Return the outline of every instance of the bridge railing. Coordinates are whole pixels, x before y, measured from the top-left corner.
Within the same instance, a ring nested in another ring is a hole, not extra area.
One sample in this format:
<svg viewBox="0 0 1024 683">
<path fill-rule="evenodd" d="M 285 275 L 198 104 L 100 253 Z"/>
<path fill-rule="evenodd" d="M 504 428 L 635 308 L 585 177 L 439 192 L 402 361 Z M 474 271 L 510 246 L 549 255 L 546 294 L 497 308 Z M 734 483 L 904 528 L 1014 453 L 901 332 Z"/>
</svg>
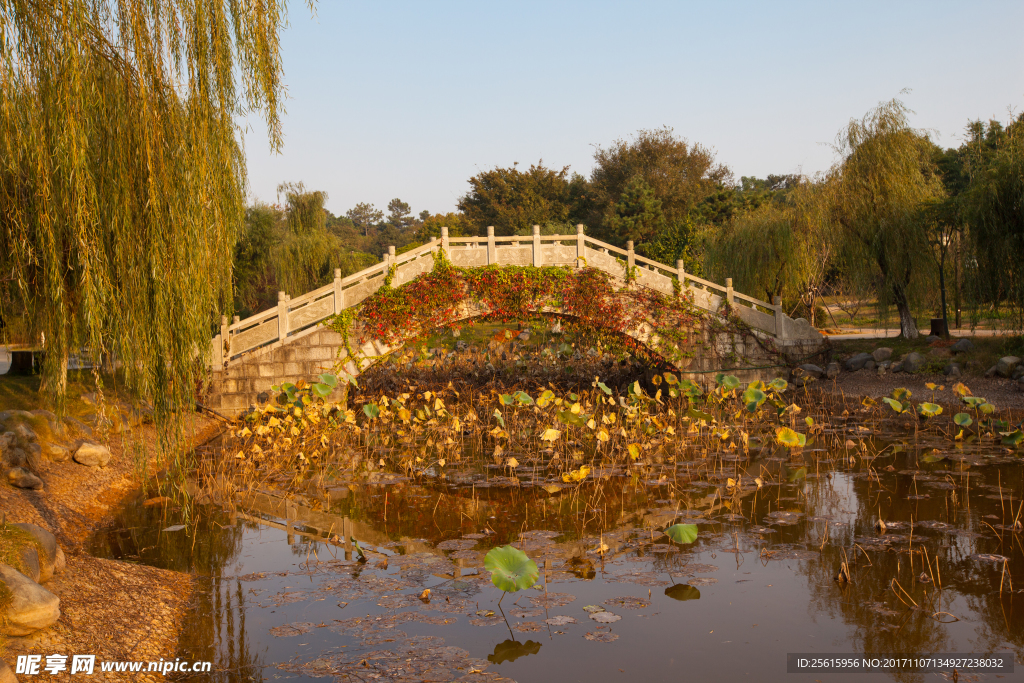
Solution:
<svg viewBox="0 0 1024 683">
<path fill-rule="evenodd" d="M 434 251 L 443 250 L 454 265 L 468 267 L 496 264 L 511 265 L 594 267 L 624 279 L 628 270 L 641 285 L 672 296 L 676 280 L 701 309 L 716 312 L 728 301 L 741 319 L 752 327 L 782 340 L 787 338 L 792 321 L 784 312 L 778 299 L 771 303 L 734 291 L 731 278 L 723 286 L 687 273 L 681 260 L 674 268 L 636 254 L 631 241 L 623 249 L 586 236 L 580 224 L 575 235 L 541 235 L 537 225 L 530 236 L 496 236 L 490 226 L 485 237 L 450 237 L 447 228 L 442 228 L 442 237 L 398 255 L 391 246 L 382 262 L 343 278 L 337 269 L 333 282 L 294 299 L 279 291 L 277 306 L 243 320 L 222 318 L 221 327 L 211 344 L 212 369 L 220 370 L 231 360 L 257 349 L 278 345 L 313 332 L 319 322 L 358 304 L 379 289 L 391 267 L 395 267 L 394 286 L 400 285 L 432 269 Z"/>
</svg>

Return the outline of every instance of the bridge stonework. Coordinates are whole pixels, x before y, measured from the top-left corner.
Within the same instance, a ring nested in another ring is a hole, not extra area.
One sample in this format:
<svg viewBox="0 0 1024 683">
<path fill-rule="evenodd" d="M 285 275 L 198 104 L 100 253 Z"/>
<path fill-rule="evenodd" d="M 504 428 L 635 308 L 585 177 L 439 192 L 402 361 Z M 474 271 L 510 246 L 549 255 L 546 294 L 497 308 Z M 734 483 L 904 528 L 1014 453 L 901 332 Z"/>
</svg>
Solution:
<svg viewBox="0 0 1024 683">
<path fill-rule="evenodd" d="M 445 228 L 440 239 L 396 257 L 392 247 L 382 263 L 343 279 L 336 271 L 334 283 L 292 300 L 280 292 L 277 307 L 229 324 L 225 319 L 211 346 L 211 379 L 205 400 L 208 407 L 233 417 L 268 399 L 273 385 L 300 380 L 313 381 L 320 374 L 335 369 L 339 359 L 354 349 L 358 360 L 349 360 L 344 370 L 354 377 L 392 350 L 380 342 L 361 342 L 358 328 L 354 326 L 348 338 L 321 323 L 332 316 L 363 301 L 381 286 L 390 269 L 393 273 L 392 286 L 397 287 L 432 269 L 434 251 L 443 250 L 454 266 L 473 267 L 491 264 L 581 267 L 585 265 L 610 273 L 617 286 L 625 286 L 628 271 L 635 286 L 647 287 L 673 297 L 678 289 L 687 294 L 697 308 L 715 314 L 728 303 L 747 331 L 690 330 L 686 347 L 673 354 L 671 363 L 684 376 L 706 385 L 719 370 L 737 375 L 741 380 L 769 379 L 785 372 L 785 363 L 793 363 L 820 350 L 824 338 L 803 319 L 789 319 L 777 301 L 772 304 L 735 292 L 729 279 L 724 287 L 686 273 L 680 261 L 675 269 L 634 254 L 631 242 L 625 251 L 585 236 L 580 225 L 576 235 L 541 236 L 535 226 L 533 237 L 495 237 L 491 228 L 486 238 L 449 238 Z M 655 349 L 661 342 L 650 325 L 629 333 L 640 343 Z M 466 306 L 457 317 L 466 322 L 488 312 Z M 562 312 L 548 307 L 537 313 L 558 317 Z M 345 390 L 340 387 L 330 399 L 342 400 Z"/>
</svg>

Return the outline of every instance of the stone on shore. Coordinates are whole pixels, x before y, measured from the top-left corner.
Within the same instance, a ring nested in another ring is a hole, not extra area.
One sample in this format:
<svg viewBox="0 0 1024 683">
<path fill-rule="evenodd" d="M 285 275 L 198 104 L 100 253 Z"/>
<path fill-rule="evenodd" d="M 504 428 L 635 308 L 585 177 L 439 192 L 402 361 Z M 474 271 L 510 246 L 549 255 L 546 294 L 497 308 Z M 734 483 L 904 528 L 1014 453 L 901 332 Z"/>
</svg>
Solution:
<svg viewBox="0 0 1024 683">
<path fill-rule="evenodd" d="M 963 338 L 958 341 L 950 348 L 953 353 L 962 353 L 967 352 L 972 350 L 974 346 L 972 340 L 965 338 Z"/>
<path fill-rule="evenodd" d="M 809 364 L 803 364 L 798 367 L 803 370 L 805 375 L 808 376 L 815 377 L 813 378 L 818 379 L 823 375 L 825 371 L 820 367 L 816 365 L 807 363 Z"/>
<path fill-rule="evenodd" d="M 1015 369 L 1017 368 L 1021 361 L 1020 357 L 1012 356 L 1007 356 L 1000 359 L 997 363 L 995 367 L 996 374 L 1002 377 L 1009 378 L 1013 375 Z"/>
<path fill-rule="evenodd" d="M 917 372 L 922 369 L 925 363 L 925 358 L 916 352 L 910 352 L 904 359 L 902 363 L 902 368 L 904 372 L 913 373 Z"/>
<path fill-rule="evenodd" d="M 845 363 L 845 369 L 850 372 L 863 369 L 868 361 L 873 359 L 871 354 L 861 352 L 846 360 Z"/>
<path fill-rule="evenodd" d="M 104 446 L 85 442 L 79 446 L 74 455 L 74 461 L 85 466 L 96 467 L 104 467 L 109 463 L 110 457 L 110 451 Z"/>
<path fill-rule="evenodd" d="M 49 531 L 37 525 L 28 523 L 16 523 L 12 525 L 32 535 L 37 542 L 42 551 L 39 555 L 39 561 L 40 577 L 36 580 L 41 583 L 46 582 L 64 566 L 58 567 L 58 554 L 63 561 L 63 554 L 60 550 L 56 537 Z"/>
<path fill-rule="evenodd" d="M 889 360 L 892 356 L 893 350 L 888 347 L 881 347 L 874 350 L 871 355 L 875 362 L 878 363 Z"/>
<path fill-rule="evenodd" d="M 943 373 L 946 377 L 954 378 L 958 378 L 962 376 L 962 371 L 958 363 L 950 363 L 945 366 Z"/>
<path fill-rule="evenodd" d="M 11 594 L 10 602 L 0 615 L 0 634 L 8 636 L 25 636 L 54 624 L 60 617 L 59 598 L 25 575 L 8 565 L 0 564 L 0 580 Z"/>
<path fill-rule="evenodd" d="M 832 361 L 826 366 L 825 373 L 826 378 L 830 379 L 834 379 L 838 377 L 840 373 L 840 367 L 838 362 Z"/>
<path fill-rule="evenodd" d="M 44 487 L 44 482 L 37 476 L 28 470 L 22 467 L 14 467 L 8 471 L 7 476 L 8 483 L 18 488 L 36 490 L 42 490 Z"/>
</svg>

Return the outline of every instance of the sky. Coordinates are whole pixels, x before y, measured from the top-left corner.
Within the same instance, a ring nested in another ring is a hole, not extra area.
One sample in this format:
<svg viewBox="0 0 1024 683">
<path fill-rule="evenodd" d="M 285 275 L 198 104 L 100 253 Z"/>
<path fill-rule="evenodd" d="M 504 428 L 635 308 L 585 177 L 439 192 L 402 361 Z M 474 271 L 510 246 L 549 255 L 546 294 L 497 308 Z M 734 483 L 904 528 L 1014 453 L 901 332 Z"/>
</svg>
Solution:
<svg viewBox="0 0 1024 683">
<path fill-rule="evenodd" d="M 361 201 L 383 210 L 395 196 L 409 203 L 414 213 L 454 211 L 472 176 L 491 168 L 538 163 L 590 175 L 595 148 L 632 137 L 638 130 L 672 127 L 676 136 L 711 148 L 736 177 L 826 171 L 837 158 L 832 145 L 839 130 L 883 101 L 898 97 L 912 110 L 911 125 L 928 130 L 942 147 L 957 147 L 968 121 L 1007 118 L 1024 110 L 1024 2 L 855 1 L 777 2 L 607 2 L 387 1 L 319 0 L 314 17 L 303 2 L 292 1 L 282 43 L 287 96 L 282 154 L 270 153 L 264 120 L 251 117 L 243 122 L 251 200 L 275 202 L 280 182 L 299 182 L 328 193 L 327 208 L 338 216 Z"/>
</svg>

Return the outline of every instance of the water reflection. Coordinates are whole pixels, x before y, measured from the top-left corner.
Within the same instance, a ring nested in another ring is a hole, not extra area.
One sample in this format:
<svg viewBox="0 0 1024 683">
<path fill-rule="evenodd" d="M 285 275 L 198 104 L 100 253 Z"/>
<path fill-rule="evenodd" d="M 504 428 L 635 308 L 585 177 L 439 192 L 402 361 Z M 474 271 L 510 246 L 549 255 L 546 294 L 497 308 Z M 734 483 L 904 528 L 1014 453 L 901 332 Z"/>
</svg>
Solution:
<svg viewBox="0 0 1024 683">
<path fill-rule="evenodd" d="M 960 462 L 921 463 L 909 449 L 874 462 L 833 458 L 810 449 L 794 459 L 766 451 L 726 460 L 706 460 L 700 477 L 687 462 L 668 480 L 615 476 L 553 494 L 536 487 L 450 486 L 409 480 L 386 484 L 339 482 L 332 496 L 298 494 L 270 486 L 240 501 L 237 509 L 209 506 L 188 531 L 164 532 L 181 514 L 135 502 L 124 509 L 117 524 L 95 537 L 94 552 L 197 574 L 200 588 L 181 644 L 183 656 L 216 661 L 215 681 L 257 681 L 282 676 L 327 676 L 343 682 L 373 673 L 375 680 L 419 680 L 427 676 L 463 676 L 479 667 L 519 681 L 678 679 L 680 668 L 704 681 L 756 674 L 762 681 L 785 680 L 785 652 L 903 653 L 1013 651 L 1019 663 L 1024 655 L 1022 537 L 1012 526 L 1024 486 L 1021 461 L 987 456 L 966 467 Z M 513 542 L 539 563 L 542 577 L 537 589 L 518 594 L 508 622 L 488 616 L 500 596 L 482 569 L 486 549 Z M 698 524 L 698 540 L 688 547 L 671 544 L 659 531 L 676 522 Z M 607 624 L 594 619 L 590 604 L 622 618 Z M 677 650 L 679 642 L 689 642 L 686 662 L 659 654 Z M 359 563 L 351 538 L 363 546 L 367 562 Z M 922 680 L 918 674 L 901 673 L 894 680 Z M 433 590 L 428 604 L 417 598 L 426 587 Z M 845 562 L 850 580 L 835 580 Z M 879 517 L 888 524 L 884 533 L 875 530 Z"/>
</svg>

